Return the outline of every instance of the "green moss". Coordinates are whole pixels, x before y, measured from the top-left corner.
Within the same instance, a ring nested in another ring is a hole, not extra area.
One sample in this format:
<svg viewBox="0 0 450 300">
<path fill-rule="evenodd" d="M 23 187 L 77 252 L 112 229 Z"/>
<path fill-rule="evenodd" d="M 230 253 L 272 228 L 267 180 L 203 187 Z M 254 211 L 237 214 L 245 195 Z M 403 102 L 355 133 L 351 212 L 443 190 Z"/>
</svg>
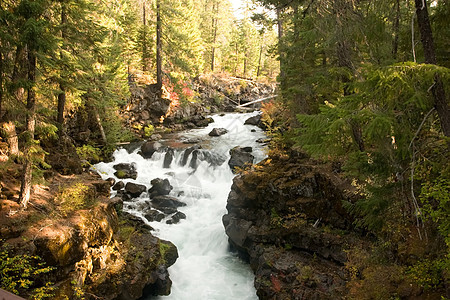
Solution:
<svg viewBox="0 0 450 300">
<path fill-rule="evenodd" d="M 65 187 L 60 189 L 60 190 L 55 198 L 55 201 L 58 206 L 59 212 L 63 215 L 67 215 L 72 212 L 80 209 L 84 209 L 92 207 L 96 202 L 95 192 L 88 186 L 80 182 L 69 185 L 70 186 Z"/>
<path fill-rule="evenodd" d="M 122 170 L 118 170 L 115 174 L 117 178 L 122 179 L 127 177 L 127 175 L 126 171 Z"/>
</svg>

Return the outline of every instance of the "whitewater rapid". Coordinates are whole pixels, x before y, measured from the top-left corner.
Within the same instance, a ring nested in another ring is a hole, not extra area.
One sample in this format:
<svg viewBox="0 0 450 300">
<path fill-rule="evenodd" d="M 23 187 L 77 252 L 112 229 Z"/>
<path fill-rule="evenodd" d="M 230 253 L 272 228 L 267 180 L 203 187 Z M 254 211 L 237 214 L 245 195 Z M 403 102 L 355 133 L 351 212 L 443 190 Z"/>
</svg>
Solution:
<svg viewBox="0 0 450 300">
<path fill-rule="evenodd" d="M 230 157 L 229 150 L 235 146 L 252 147 L 256 164 L 266 156 L 262 145 L 256 141 L 264 137 L 263 131 L 255 126 L 244 125 L 244 121 L 258 113 L 237 114 L 213 115 L 214 122 L 201 129 L 194 129 L 176 134 L 160 141 L 164 145 L 177 145 L 174 152 L 174 158 L 169 168 L 163 168 L 165 152 L 157 152 L 148 160 L 139 155 L 137 149 L 131 153 L 124 149 L 119 149 L 114 152 L 114 160 L 109 163 L 100 163 L 94 166 L 104 180 L 114 176 L 114 165 L 120 163 L 135 163 L 138 175 L 136 180 L 125 179 L 123 183 L 132 182 L 151 187 L 150 180 L 157 178 L 168 179 L 173 188 L 169 196 L 175 197 L 188 205 L 177 208 L 187 216 L 177 224 L 166 224 L 167 218 L 159 222 L 148 222 L 144 215 L 145 202 L 149 200 L 149 195 L 145 192 L 138 198 L 124 203 L 124 210 L 141 218 L 154 229 L 153 234 L 163 239 L 173 242 L 178 249 L 179 257 L 175 264 L 169 268 L 170 277 L 173 283 L 170 295 L 158 297 L 158 299 L 168 299 L 225 300 L 234 299 L 245 300 L 258 299 L 253 284 L 254 276 L 249 266 L 229 251 L 227 238 L 222 222 L 222 217 L 226 212 L 226 204 L 234 176 L 227 163 Z M 192 145 L 180 146 L 182 140 L 199 140 L 203 150 L 223 159 L 224 163 L 215 166 L 206 161 L 201 161 L 195 170 L 190 165 L 191 156 L 185 166 L 181 166 L 183 152 Z M 214 128 L 224 128 L 228 130 L 227 134 L 217 137 L 211 137 L 207 134 Z"/>
</svg>

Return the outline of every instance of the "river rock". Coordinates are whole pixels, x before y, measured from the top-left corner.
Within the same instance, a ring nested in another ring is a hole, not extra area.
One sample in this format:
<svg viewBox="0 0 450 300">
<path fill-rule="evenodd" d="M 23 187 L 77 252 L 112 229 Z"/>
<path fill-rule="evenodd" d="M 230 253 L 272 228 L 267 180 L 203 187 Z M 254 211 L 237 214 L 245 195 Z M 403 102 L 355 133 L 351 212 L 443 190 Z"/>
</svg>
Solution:
<svg viewBox="0 0 450 300">
<path fill-rule="evenodd" d="M 112 188 L 113 190 L 118 191 L 124 188 L 125 186 L 124 182 L 122 181 L 118 181 Z"/>
<path fill-rule="evenodd" d="M 249 125 L 260 126 L 261 122 L 261 115 L 257 115 L 252 117 L 251 117 L 247 119 L 244 123 L 244 125 Z"/>
<path fill-rule="evenodd" d="M 156 196 L 152 198 L 152 204 L 155 208 L 159 209 L 160 208 L 175 208 L 179 207 L 186 206 L 186 204 L 180 201 L 173 197 L 167 196 Z"/>
<path fill-rule="evenodd" d="M 207 135 L 212 136 L 214 136 L 215 137 L 223 135 L 227 133 L 228 131 L 227 129 L 223 128 L 215 128 Z"/>
<path fill-rule="evenodd" d="M 170 166 L 174 158 L 174 149 L 170 149 L 172 148 L 168 149 L 164 157 L 163 166 L 163 168 L 170 168 Z"/>
<path fill-rule="evenodd" d="M 146 191 L 146 187 L 145 185 L 137 184 L 130 182 L 128 182 L 125 186 L 125 190 L 130 196 L 134 198 L 139 197 L 142 193 Z"/>
<path fill-rule="evenodd" d="M 116 182 L 116 180 L 114 178 L 110 177 L 105 180 L 109 183 L 110 187 L 114 186 Z"/>
<path fill-rule="evenodd" d="M 225 162 L 226 158 L 226 157 L 217 153 L 202 149 L 197 149 L 192 152 L 192 157 L 189 166 L 194 169 L 196 169 L 201 161 L 205 161 L 209 163 L 210 166 L 217 166 L 221 165 Z"/>
<path fill-rule="evenodd" d="M 209 124 L 214 122 L 214 120 L 210 117 L 207 118 L 203 116 L 202 116 L 198 119 L 193 121 L 197 127 L 205 127 L 209 125 Z"/>
<path fill-rule="evenodd" d="M 164 220 L 165 215 L 162 213 L 158 211 L 153 209 L 153 210 L 148 211 L 144 216 L 149 222 L 153 222 L 155 221 L 160 222 L 163 218 Z"/>
<path fill-rule="evenodd" d="M 161 196 L 168 195 L 173 188 L 170 184 L 169 179 L 164 179 L 156 178 L 152 180 L 151 181 L 152 186 L 149 190 L 150 198 L 152 198 L 156 196 Z"/>
<path fill-rule="evenodd" d="M 130 163 L 120 163 L 113 166 L 113 167 L 116 171 L 114 174 L 116 177 L 120 179 L 131 178 L 135 180 L 137 177 L 136 164 L 134 163 L 128 164 Z"/>
<path fill-rule="evenodd" d="M 185 166 L 187 163 L 188 159 L 190 155 L 194 150 L 201 149 L 201 146 L 199 145 L 195 145 L 185 150 L 183 153 L 181 161 L 181 166 Z"/>
<path fill-rule="evenodd" d="M 154 153 L 162 149 L 163 148 L 162 144 L 157 141 L 146 141 L 141 147 L 141 151 L 138 153 L 140 154 L 145 158 L 151 158 Z"/>
<path fill-rule="evenodd" d="M 174 214 L 171 218 L 171 219 L 166 221 L 167 224 L 175 224 L 180 223 L 178 222 L 182 219 L 186 219 L 186 215 L 185 214 L 181 212 L 178 212 Z"/>
<path fill-rule="evenodd" d="M 234 147 L 234 148 L 230 150 L 230 153 L 231 157 L 228 163 L 228 164 L 233 172 L 234 174 L 236 171 L 236 167 L 240 168 L 244 168 L 246 165 L 250 165 L 253 163 L 254 157 L 251 153 L 252 149 L 251 147 L 243 147 L 245 148 L 238 147 Z"/>
<path fill-rule="evenodd" d="M 186 144 L 196 144 L 201 142 L 202 140 L 198 138 L 190 138 L 182 140 L 183 143 Z"/>
</svg>

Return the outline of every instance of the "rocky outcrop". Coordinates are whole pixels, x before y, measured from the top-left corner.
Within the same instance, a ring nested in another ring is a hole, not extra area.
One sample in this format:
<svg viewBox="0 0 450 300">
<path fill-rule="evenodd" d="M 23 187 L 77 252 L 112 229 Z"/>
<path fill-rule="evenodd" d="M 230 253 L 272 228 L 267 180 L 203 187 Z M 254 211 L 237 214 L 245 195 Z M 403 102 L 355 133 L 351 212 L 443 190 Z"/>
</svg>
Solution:
<svg viewBox="0 0 450 300">
<path fill-rule="evenodd" d="M 222 219 L 231 245 L 250 261 L 251 266 L 255 273 L 255 285 L 259 299 L 342 299 L 346 292 L 346 282 L 348 275 L 343 266 L 347 259 L 346 250 L 356 239 L 354 235 L 348 232 L 352 221 L 342 206 L 343 200 L 350 200 L 353 194 L 344 189 L 345 184 L 325 165 L 317 165 L 296 152 L 288 158 L 284 156 L 267 158 L 254 170 L 238 176 L 234 180 L 227 204 L 228 213 Z"/>
<path fill-rule="evenodd" d="M 151 234 L 149 226 L 140 220 L 121 211 L 123 202 L 119 197 L 109 198 L 110 182 L 90 178 L 85 182 L 68 185 L 76 189 L 72 196 L 68 194 L 66 202 L 77 196 L 78 210 L 68 204 L 57 202 L 50 204 L 62 206 L 51 214 L 51 219 L 37 213 L 49 212 L 49 204 L 35 200 L 35 207 L 40 209 L 33 218 L 39 220 L 32 226 L 27 226 L 19 231 L 15 223 L 2 224 L 2 236 L 10 246 L 14 253 L 24 253 L 41 257 L 47 265 L 54 267 L 54 271 L 44 275 L 43 282 L 53 282 L 55 287 L 53 299 L 137 299 L 147 295 L 166 295 L 170 293 L 171 283 L 167 268 L 174 263 L 178 256 L 176 247 L 170 242 L 161 240 Z M 31 222 L 30 218 L 24 216 L 24 221 Z M 80 203 L 85 203 L 83 207 L 79 207 Z M 8 230 L 8 226 L 15 230 Z"/>
<path fill-rule="evenodd" d="M 241 169 L 252 164 L 253 164 L 254 157 L 251 153 L 253 148 L 249 147 L 244 147 L 242 148 L 237 146 L 230 150 L 230 154 L 231 156 L 229 162 L 228 160 L 228 165 L 229 165 L 233 173 L 236 173 L 237 169 L 235 168 L 239 168 Z"/>
</svg>

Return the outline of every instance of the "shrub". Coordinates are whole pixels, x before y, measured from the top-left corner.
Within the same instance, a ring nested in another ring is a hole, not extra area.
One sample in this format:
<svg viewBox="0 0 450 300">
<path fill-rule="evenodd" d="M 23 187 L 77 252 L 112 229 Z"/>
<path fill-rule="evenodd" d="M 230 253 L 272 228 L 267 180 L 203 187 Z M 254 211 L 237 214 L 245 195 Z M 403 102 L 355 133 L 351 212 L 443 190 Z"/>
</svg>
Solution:
<svg viewBox="0 0 450 300">
<path fill-rule="evenodd" d="M 54 289 L 51 282 L 40 284 L 37 283 L 38 278 L 54 269 L 53 267 L 47 266 L 45 264 L 39 256 L 32 256 L 25 254 L 12 256 L 8 248 L 4 245 L 0 250 L 0 287 L 15 294 L 22 295 L 28 295 L 29 299 L 37 300 L 42 299 L 49 298 L 53 296 L 52 292 Z"/>
</svg>

